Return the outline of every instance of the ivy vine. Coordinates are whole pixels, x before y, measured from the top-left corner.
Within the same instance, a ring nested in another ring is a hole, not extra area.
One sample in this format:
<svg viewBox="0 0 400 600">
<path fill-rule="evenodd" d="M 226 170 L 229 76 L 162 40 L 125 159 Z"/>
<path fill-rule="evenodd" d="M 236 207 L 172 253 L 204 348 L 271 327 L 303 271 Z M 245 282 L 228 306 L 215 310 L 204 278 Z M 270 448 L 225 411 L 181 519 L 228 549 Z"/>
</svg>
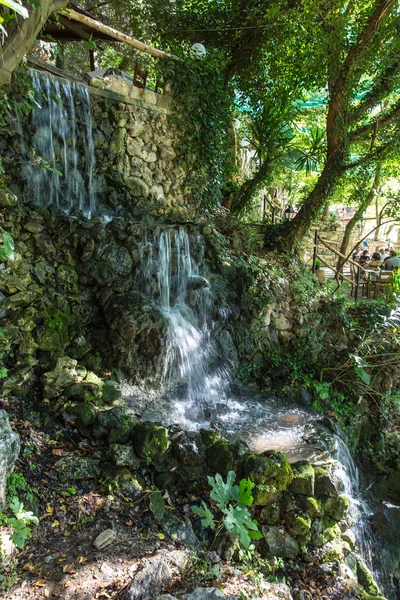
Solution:
<svg viewBox="0 0 400 600">
<path fill-rule="evenodd" d="M 232 123 L 233 100 L 223 81 L 222 70 L 218 54 L 212 53 L 200 60 L 187 57 L 183 60 L 169 59 L 163 63 L 162 76 L 165 82 L 170 82 L 173 90 L 174 108 L 169 118 L 171 125 L 178 131 L 177 149 L 180 162 L 186 173 L 184 185 L 186 192 L 190 197 L 190 203 L 202 208 L 212 209 L 221 204 L 222 196 L 222 187 L 234 168 L 229 139 Z"/>
</svg>

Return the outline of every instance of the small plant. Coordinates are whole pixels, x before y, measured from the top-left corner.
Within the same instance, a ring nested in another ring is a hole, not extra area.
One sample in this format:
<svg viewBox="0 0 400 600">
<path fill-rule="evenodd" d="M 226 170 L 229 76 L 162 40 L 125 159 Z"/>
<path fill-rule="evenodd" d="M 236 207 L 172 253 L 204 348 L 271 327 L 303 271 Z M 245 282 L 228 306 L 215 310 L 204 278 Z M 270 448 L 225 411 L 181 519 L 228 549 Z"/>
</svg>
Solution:
<svg viewBox="0 0 400 600">
<path fill-rule="evenodd" d="M 12 512 L 14 516 L 12 517 L 3 516 L 3 522 L 7 525 L 11 526 L 13 530 L 13 534 L 11 535 L 11 539 L 18 548 L 22 549 L 24 546 L 27 539 L 32 537 L 32 533 L 30 523 L 39 524 L 38 518 L 30 511 L 26 511 L 23 504 L 17 497 L 13 497 L 9 503 L 8 507 Z"/>
<path fill-rule="evenodd" d="M 258 531 L 258 524 L 256 520 L 252 520 L 250 512 L 247 507 L 252 505 L 254 499 L 251 493 L 255 484 L 249 479 L 241 479 L 239 486 L 235 485 L 236 475 L 233 471 L 229 471 L 226 482 L 225 483 L 219 473 L 214 477 L 208 477 L 208 482 L 212 488 L 210 494 L 211 499 L 215 501 L 217 507 L 222 514 L 218 521 L 205 502 L 202 501 L 202 507 L 192 506 L 193 512 L 201 517 L 202 525 L 216 530 L 214 541 L 224 527 L 230 533 L 238 535 L 239 540 L 244 548 L 249 548 L 252 539 L 258 539 L 262 538 L 262 534 Z"/>
</svg>

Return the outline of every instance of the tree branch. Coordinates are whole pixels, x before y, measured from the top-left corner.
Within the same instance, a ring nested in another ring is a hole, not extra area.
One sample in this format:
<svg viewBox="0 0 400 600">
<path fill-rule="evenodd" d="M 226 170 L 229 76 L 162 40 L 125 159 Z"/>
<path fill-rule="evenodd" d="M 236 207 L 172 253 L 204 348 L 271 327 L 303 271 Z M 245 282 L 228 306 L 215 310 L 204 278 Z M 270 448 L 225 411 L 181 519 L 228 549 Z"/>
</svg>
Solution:
<svg viewBox="0 0 400 600">
<path fill-rule="evenodd" d="M 377 117 L 375 117 L 374 121 L 366 125 L 360 127 L 354 131 L 349 134 L 349 138 L 350 142 L 358 141 L 359 139 L 367 136 L 375 132 Z M 379 121 L 379 130 L 381 130 L 392 123 L 396 118 L 400 116 L 400 100 L 392 109 L 392 110 L 385 115 L 378 117 Z"/>
<path fill-rule="evenodd" d="M 368 153 L 358 160 L 351 163 L 345 164 L 343 167 L 343 171 L 347 171 L 356 167 L 361 166 L 369 162 L 372 162 L 377 159 L 383 160 L 385 152 L 393 148 L 393 142 L 388 142 L 376 150 L 372 153 Z"/>
<path fill-rule="evenodd" d="M 353 122 L 359 119 L 367 110 L 372 108 L 377 105 L 384 95 L 391 91 L 396 75 L 398 75 L 400 70 L 400 60 L 397 60 L 389 67 L 384 72 L 376 83 L 364 98 L 360 105 L 358 106 L 350 113 L 348 121 Z"/>
</svg>

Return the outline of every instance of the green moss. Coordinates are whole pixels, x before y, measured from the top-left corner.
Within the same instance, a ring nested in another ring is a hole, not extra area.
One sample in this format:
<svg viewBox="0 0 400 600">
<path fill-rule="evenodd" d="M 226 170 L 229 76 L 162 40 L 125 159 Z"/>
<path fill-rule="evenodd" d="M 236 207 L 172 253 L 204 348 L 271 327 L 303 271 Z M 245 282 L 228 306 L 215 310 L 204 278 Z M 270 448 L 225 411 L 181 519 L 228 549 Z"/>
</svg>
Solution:
<svg viewBox="0 0 400 600">
<path fill-rule="evenodd" d="M 257 455 L 250 452 L 246 453 L 239 462 L 239 468 L 241 476 L 250 478 L 256 485 L 253 491 L 254 501 L 254 505 L 268 505 L 276 499 L 278 494 L 288 488 L 293 478 L 293 472 L 289 463 L 284 455 L 278 452 L 267 452 L 262 455 Z"/>
<path fill-rule="evenodd" d="M 324 514 L 329 517 L 330 517 L 336 521 L 341 521 L 344 517 L 348 511 L 349 507 L 349 499 L 343 496 L 339 496 L 336 498 L 330 498 L 326 499 L 323 503 Z"/>
<path fill-rule="evenodd" d="M 323 513 L 323 509 L 320 501 L 313 497 L 298 497 L 297 500 L 301 508 L 311 517 L 320 517 Z"/>
<path fill-rule="evenodd" d="M 206 456 L 207 462 L 215 473 L 219 473 L 223 476 L 227 475 L 228 471 L 232 469 L 234 457 L 229 444 L 226 440 L 218 439 L 206 448 Z"/>
<path fill-rule="evenodd" d="M 286 520 L 290 534 L 295 537 L 302 536 L 306 536 L 310 532 L 311 524 L 311 520 L 309 516 L 296 515 L 293 513 L 287 513 Z"/>
<path fill-rule="evenodd" d="M 311 464 L 307 461 L 301 461 L 293 464 L 292 465 L 294 476 L 289 489 L 293 494 L 297 494 L 305 496 L 314 496 L 314 487 L 315 475 L 314 470 Z"/>
<path fill-rule="evenodd" d="M 356 568 L 357 579 L 360 585 L 363 587 L 367 594 L 369 594 L 374 597 L 379 596 L 380 592 L 379 588 L 374 579 L 371 573 L 365 564 L 362 560 L 358 558 Z"/>
<path fill-rule="evenodd" d="M 169 435 L 167 429 L 155 423 L 147 422 L 140 422 L 135 425 L 133 432 L 133 444 L 138 455 L 144 458 L 150 463 L 156 463 L 162 461 L 163 455 L 169 447 Z"/>
</svg>

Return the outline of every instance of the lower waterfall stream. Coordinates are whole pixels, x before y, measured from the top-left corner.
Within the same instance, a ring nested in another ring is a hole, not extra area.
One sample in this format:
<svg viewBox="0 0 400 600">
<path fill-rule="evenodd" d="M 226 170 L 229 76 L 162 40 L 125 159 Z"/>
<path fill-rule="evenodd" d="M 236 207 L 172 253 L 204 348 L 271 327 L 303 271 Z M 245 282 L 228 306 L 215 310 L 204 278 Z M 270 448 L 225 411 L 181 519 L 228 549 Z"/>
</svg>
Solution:
<svg viewBox="0 0 400 600">
<path fill-rule="evenodd" d="M 235 384 L 230 375 L 231 365 L 223 356 L 223 351 L 216 335 L 217 326 L 215 315 L 229 313 L 229 308 L 216 307 L 204 258 L 204 245 L 200 235 L 191 240 L 186 230 L 169 228 L 163 231 L 151 241 L 146 239 L 141 246 L 141 275 L 143 292 L 162 314 L 167 324 L 166 353 L 162 378 L 163 397 L 148 403 L 138 402 L 129 384 L 124 384 L 124 394 L 134 409 L 146 420 L 161 422 L 165 425 L 177 424 L 187 431 L 197 431 L 201 428 L 214 428 L 230 439 L 242 439 L 258 454 L 268 449 L 282 451 L 291 462 L 306 459 L 317 464 L 335 461 L 335 474 L 340 483 L 341 492 L 350 499 L 350 513 L 359 554 L 389 597 L 393 597 L 377 561 L 373 560 L 372 535 L 368 521 L 373 511 L 361 493 L 358 470 L 345 443 L 325 427 L 319 416 L 306 408 L 293 406 L 293 402 Z"/>
</svg>

